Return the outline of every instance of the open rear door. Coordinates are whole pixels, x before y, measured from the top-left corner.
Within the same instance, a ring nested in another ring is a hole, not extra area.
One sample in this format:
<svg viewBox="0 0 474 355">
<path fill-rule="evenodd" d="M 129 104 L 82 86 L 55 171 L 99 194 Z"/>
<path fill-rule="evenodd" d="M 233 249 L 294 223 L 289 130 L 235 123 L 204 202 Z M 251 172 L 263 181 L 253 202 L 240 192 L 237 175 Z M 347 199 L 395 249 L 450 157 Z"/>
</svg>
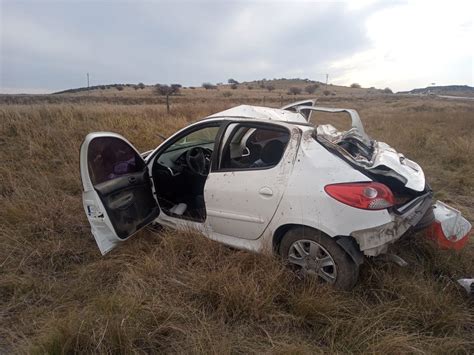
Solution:
<svg viewBox="0 0 474 355">
<path fill-rule="evenodd" d="M 100 132 L 87 135 L 81 147 L 80 156 L 80 164 L 83 187 L 83 205 L 95 239 L 102 254 L 106 254 L 119 243 L 127 239 L 140 229 L 149 224 L 159 215 L 160 209 L 153 195 L 152 185 L 147 166 L 137 150 L 124 138 L 117 134 Z"/>
</svg>

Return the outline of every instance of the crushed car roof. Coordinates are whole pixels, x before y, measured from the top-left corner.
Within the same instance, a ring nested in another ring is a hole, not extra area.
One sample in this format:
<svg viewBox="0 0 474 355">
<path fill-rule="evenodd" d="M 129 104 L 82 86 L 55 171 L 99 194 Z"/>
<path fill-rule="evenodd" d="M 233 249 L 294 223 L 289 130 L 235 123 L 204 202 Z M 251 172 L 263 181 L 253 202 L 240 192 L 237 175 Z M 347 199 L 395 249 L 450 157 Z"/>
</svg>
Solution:
<svg viewBox="0 0 474 355">
<path fill-rule="evenodd" d="M 274 108 L 246 105 L 240 105 L 221 112 L 216 113 L 209 116 L 206 118 L 211 118 L 232 117 L 257 119 L 278 121 L 291 122 L 306 124 L 307 122 L 303 115 L 299 113 L 292 112 L 285 110 Z"/>
</svg>

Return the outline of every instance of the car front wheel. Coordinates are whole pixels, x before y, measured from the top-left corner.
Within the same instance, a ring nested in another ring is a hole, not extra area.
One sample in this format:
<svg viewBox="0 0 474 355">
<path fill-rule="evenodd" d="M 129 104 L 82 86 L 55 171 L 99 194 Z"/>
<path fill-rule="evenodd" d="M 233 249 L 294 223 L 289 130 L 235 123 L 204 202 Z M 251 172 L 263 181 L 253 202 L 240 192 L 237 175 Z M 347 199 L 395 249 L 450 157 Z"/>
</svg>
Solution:
<svg viewBox="0 0 474 355">
<path fill-rule="evenodd" d="M 287 232 L 283 238 L 279 250 L 280 255 L 295 269 L 298 274 L 305 277 L 315 277 L 333 285 L 338 289 L 349 290 L 353 288 L 357 281 L 359 272 L 358 266 L 344 250 L 331 238 L 325 235 L 319 231 L 308 228 L 298 227 Z"/>
</svg>

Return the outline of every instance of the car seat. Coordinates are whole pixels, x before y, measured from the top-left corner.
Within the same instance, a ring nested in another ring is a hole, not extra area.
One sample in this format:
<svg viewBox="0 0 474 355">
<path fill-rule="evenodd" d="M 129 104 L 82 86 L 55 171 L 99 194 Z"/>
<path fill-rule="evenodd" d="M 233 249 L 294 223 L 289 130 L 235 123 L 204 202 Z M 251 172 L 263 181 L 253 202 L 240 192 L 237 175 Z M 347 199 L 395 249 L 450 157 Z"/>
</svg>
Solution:
<svg viewBox="0 0 474 355">
<path fill-rule="evenodd" d="M 283 154 L 285 145 L 279 140 L 274 139 L 267 142 L 262 149 L 260 155 L 260 159 L 264 162 L 266 166 L 270 166 L 275 165 L 279 162 Z"/>
</svg>

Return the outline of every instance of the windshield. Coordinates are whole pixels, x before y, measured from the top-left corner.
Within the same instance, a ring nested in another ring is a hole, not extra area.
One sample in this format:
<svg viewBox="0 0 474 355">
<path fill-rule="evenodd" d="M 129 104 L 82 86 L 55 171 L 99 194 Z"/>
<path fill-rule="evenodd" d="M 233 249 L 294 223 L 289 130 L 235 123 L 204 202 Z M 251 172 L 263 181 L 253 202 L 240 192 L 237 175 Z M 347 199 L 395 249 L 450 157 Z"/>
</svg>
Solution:
<svg viewBox="0 0 474 355">
<path fill-rule="evenodd" d="M 180 139 L 171 145 L 166 151 L 170 151 L 184 148 L 189 147 L 202 145 L 212 143 L 215 141 L 219 127 L 208 127 L 195 131 Z"/>
</svg>

